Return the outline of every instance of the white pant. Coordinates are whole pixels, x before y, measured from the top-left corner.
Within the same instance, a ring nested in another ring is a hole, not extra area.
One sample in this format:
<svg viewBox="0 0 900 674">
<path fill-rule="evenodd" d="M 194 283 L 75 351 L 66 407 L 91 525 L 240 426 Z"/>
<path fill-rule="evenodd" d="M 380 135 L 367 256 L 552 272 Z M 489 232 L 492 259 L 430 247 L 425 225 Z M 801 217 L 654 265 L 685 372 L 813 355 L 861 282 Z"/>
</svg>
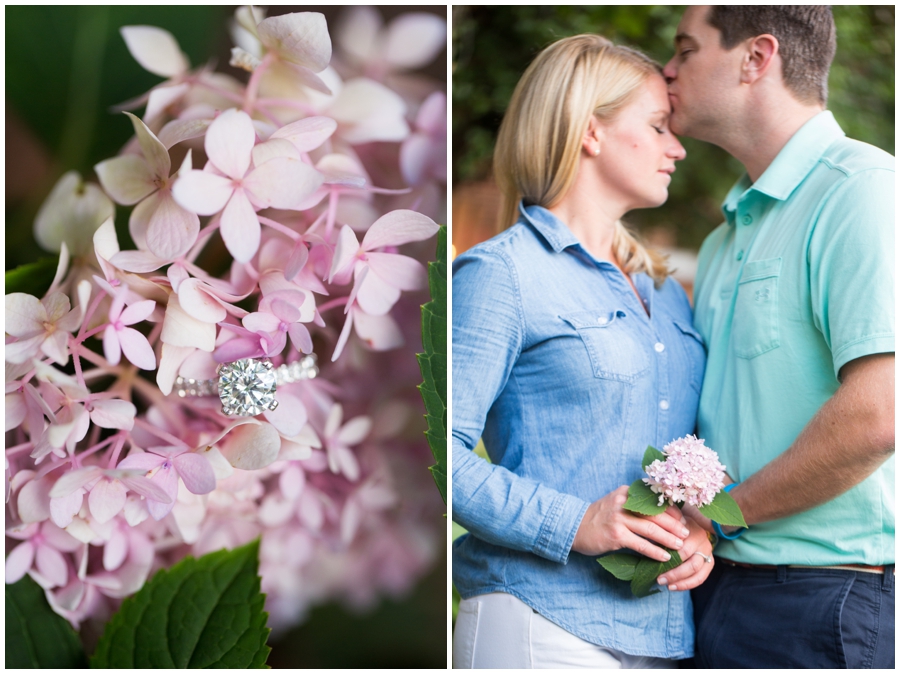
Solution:
<svg viewBox="0 0 900 674">
<path fill-rule="evenodd" d="M 675 661 L 659 658 L 630 655 L 590 643 L 570 633 L 544 617 L 514 596 L 503 593 L 492 593 L 462 600 L 460 604 L 453 639 L 453 668 L 500 668 L 523 669 L 552 668 L 677 668 Z"/>
</svg>

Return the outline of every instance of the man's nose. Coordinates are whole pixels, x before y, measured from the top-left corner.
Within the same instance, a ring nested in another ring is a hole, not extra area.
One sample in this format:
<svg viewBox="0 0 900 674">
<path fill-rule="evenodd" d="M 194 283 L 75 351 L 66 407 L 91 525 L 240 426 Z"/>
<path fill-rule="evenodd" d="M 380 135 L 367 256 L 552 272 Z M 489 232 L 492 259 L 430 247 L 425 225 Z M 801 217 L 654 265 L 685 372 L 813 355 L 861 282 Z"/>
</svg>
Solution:
<svg viewBox="0 0 900 674">
<path fill-rule="evenodd" d="M 662 74 L 665 79 L 668 84 L 675 79 L 677 74 L 677 70 L 674 64 L 675 59 L 673 55 L 673 57 L 663 68 Z"/>
</svg>

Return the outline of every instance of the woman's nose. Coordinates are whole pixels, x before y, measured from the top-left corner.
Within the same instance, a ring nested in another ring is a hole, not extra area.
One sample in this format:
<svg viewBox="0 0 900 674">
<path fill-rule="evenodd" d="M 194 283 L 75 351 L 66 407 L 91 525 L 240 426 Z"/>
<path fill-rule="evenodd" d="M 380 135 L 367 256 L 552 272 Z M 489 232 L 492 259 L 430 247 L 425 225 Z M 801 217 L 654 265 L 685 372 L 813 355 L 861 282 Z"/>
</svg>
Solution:
<svg viewBox="0 0 900 674">
<path fill-rule="evenodd" d="M 673 143 L 667 151 L 667 155 L 674 160 L 677 161 L 683 160 L 686 156 L 686 151 L 681 143 L 676 138 Z"/>
</svg>

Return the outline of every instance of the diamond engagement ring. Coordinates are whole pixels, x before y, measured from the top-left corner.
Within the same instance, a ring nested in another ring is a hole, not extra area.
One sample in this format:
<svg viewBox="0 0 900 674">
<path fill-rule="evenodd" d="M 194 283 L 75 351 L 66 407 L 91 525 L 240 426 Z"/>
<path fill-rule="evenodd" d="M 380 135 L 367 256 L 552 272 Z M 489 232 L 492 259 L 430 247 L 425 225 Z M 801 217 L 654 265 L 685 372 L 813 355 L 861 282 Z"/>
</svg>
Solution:
<svg viewBox="0 0 900 674">
<path fill-rule="evenodd" d="M 713 557 L 710 555 L 708 556 L 699 551 L 695 551 L 692 555 L 698 555 L 702 557 L 705 561 L 707 563 L 712 564 L 713 562 Z"/>
<path fill-rule="evenodd" d="M 216 379 L 198 380 L 177 376 L 172 390 L 181 398 L 192 397 L 218 396 L 222 403 L 222 410 L 225 415 L 242 417 L 253 416 L 276 409 L 278 404 L 275 398 L 276 387 L 302 380 L 315 378 L 318 373 L 315 354 L 310 354 L 295 362 L 276 367 L 267 359 L 248 358 L 229 363 L 218 365 Z"/>
</svg>

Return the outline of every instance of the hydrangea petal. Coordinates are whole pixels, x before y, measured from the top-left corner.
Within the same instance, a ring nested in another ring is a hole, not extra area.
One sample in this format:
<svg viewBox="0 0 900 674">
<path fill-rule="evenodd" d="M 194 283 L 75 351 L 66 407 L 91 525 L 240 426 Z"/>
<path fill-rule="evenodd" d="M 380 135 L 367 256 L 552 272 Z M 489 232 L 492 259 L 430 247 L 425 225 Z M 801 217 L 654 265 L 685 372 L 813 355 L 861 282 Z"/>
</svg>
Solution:
<svg viewBox="0 0 900 674">
<path fill-rule="evenodd" d="M 244 184 L 254 203 L 261 208 L 273 207 L 287 209 L 296 208 L 323 183 L 323 176 L 319 171 L 298 159 L 286 157 L 276 157 L 259 166 L 245 179 Z"/>
<path fill-rule="evenodd" d="M 175 103 L 180 99 L 191 89 L 187 82 L 170 86 L 160 86 L 151 90 L 146 103 L 145 118 L 152 123 L 159 116 L 164 113 L 166 108 Z M 167 148 L 171 146 L 166 145 Z"/>
<path fill-rule="evenodd" d="M 154 178 L 164 179 L 169 177 L 171 162 L 167 149 L 150 129 L 136 116 L 128 112 L 124 112 L 131 120 L 139 144 L 150 171 Z"/>
<path fill-rule="evenodd" d="M 287 124 L 274 132 L 270 139 L 287 139 L 300 153 L 308 153 L 320 147 L 337 130 L 337 122 L 329 117 L 319 116 L 313 116 Z"/>
<path fill-rule="evenodd" d="M 354 327 L 359 338 L 370 348 L 376 351 L 382 351 L 397 348 L 404 344 L 404 339 L 399 327 L 394 319 L 390 315 L 376 316 L 370 315 L 361 312 L 353 312 L 355 321 Z"/>
<path fill-rule="evenodd" d="M 381 279 L 400 290 L 409 291 L 419 290 L 425 288 L 427 284 L 427 273 L 424 265 L 412 258 L 401 255 L 386 253 L 367 253 L 367 261 L 372 272 L 378 275 Z"/>
<path fill-rule="evenodd" d="M 103 553 L 103 565 L 105 570 L 110 571 L 114 571 L 120 567 L 127 557 L 128 549 L 128 540 L 125 534 L 119 529 L 115 529 L 109 539 L 104 546 Z"/>
<path fill-rule="evenodd" d="M 110 263 L 122 270 L 137 273 L 145 273 L 156 270 L 166 264 L 166 261 L 147 251 L 139 250 L 120 251 L 111 257 Z"/>
<path fill-rule="evenodd" d="M 21 392 L 6 393 L 5 400 L 5 430 L 8 431 L 17 427 L 23 423 L 28 413 L 28 408 L 26 403 L 24 394 Z"/>
<path fill-rule="evenodd" d="M 379 218 L 369 229 L 363 239 L 362 248 L 368 252 L 385 246 L 398 246 L 409 242 L 425 240 L 435 235 L 439 228 L 435 222 L 427 216 L 412 210 L 399 209 L 388 213 Z"/>
<path fill-rule="evenodd" d="M 134 425 L 134 418 L 136 414 L 136 407 L 130 401 L 115 399 L 99 400 L 92 403 L 93 410 L 89 413 L 91 420 L 98 426 L 105 428 L 131 431 Z"/>
<path fill-rule="evenodd" d="M 277 138 L 271 138 L 265 142 L 258 144 L 253 148 L 252 155 L 253 165 L 257 167 L 272 159 L 280 157 L 284 157 L 298 160 L 302 159 L 300 152 L 288 140 Z"/>
<path fill-rule="evenodd" d="M 401 290 L 386 282 L 376 274 L 370 272 L 358 282 L 358 289 L 356 300 L 360 307 L 367 313 L 371 315 L 382 315 L 387 313 L 400 298 Z"/>
<path fill-rule="evenodd" d="M 277 457 L 280 447 L 280 437 L 277 430 L 270 423 L 258 423 L 244 424 L 236 428 L 229 433 L 227 441 L 219 448 L 222 455 L 236 468 L 244 470 L 255 470 L 263 468 L 271 464 Z"/>
<path fill-rule="evenodd" d="M 60 365 L 65 366 L 68 361 L 68 353 L 67 342 L 69 335 L 61 331 L 55 331 L 44 340 L 41 345 L 41 352 L 48 356 L 55 362 Z"/>
<path fill-rule="evenodd" d="M 242 179 L 250 166 L 251 154 L 256 138 L 255 131 L 250 117 L 242 111 L 234 109 L 229 109 L 224 112 L 210 124 L 206 134 L 205 145 L 207 155 L 214 166 L 228 176 L 234 179 Z"/>
<path fill-rule="evenodd" d="M 108 325 L 105 329 L 103 335 L 103 342 L 104 354 L 108 362 L 112 365 L 117 365 L 121 359 L 121 349 L 118 334 L 114 326 Z"/>
<path fill-rule="evenodd" d="M 132 304 L 123 311 L 120 316 L 120 321 L 125 325 L 132 325 L 145 320 L 152 314 L 157 304 L 152 300 L 145 300 Z"/>
<path fill-rule="evenodd" d="M 196 319 L 208 323 L 216 323 L 225 319 L 227 314 L 226 310 L 210 292 L 208 286 L 198 278 L 190 278 L 180 283 L 178 294 L 180 304 L 184 311 Z"/>
<path fill-rule="evenodd" d="M 185 486 L 189 491 L 195 494 L 206 494 L 214 490 L 216 486 L 216 478 L 212 467 L 208 460 L 197 453 L 185 453 L 174 457 L 173 463 Z"/>
<path fill-rule="evenodd" d="M 90 466 L 64 472 L 54 484 L 49 493 L 50 498 L 58 498 L 67 496 L 89 483 L 101 475 L 101 468 L 94 466 Z"/>
<path fill-rule="evenodd" d="M 281 322 L 279 318 L 268 312 L 253 312 L 243 317 L 242 322 L 244 327 L 252 332 L 273 332 L 279 328 Z"/>
<path fill-rule="evenodd" d="M 189 66 L 187 59 L 181 51 L 176 40 L 168 31 L 153 26 L 124 26 L 119 30 L 131 55 L 145 70 L 162 77 L 169 78 L 174 77 L 187 71 Z"/>
<path fill-rule="evenodd" d="M 343 444 L 350 445 L 354 445 L 359 443 L 370 433 L 372 426 L 372 419 L 366 416 L 359 416 L 350 420 L 344 425 L 341 428 L 335 436 L 337 441 Z"/>
<path fill-rule="evenodd" d="M 43 323 L 49 320 L 46 309 L 36 297 L 23 293 L 10 293 L 5 296 L 5 332 L 13 337 L 28 338 L 44 333 Z"/>
<path fill-rule="evenodd" d="M 340 230 L 337 244 L 336 244 L 329 274 L 329 282 L 336 276 L 339 276 L 348 271 L 349 267 L 360 248 L 355 232 L 347 225 L 343 225 Z"/>
<path fill-rule="evenodd" d="M 264 414 L 265 418 L 276 428 L 281 435 L 288 437 L 293 437 L 299 433 L 307 421 L 307 415 L 306 408 L 300 400 L 292 395 L 280 391 L 275 394 L 279 405 L 275 410 L 267 410 Z"/>
<path fill-rule="evenodd" d="M 193 347 L 204 351 L 211 352 L 215 349 L 216 331 L 216 324 L 201 321 L 193 317 L 182 308 L 176 295 L 170 295 L 166 310 L 161 339 L 166 344 L 177 347 Z"/>
<path fill-rule="evenodd" d="M 167 493 L 173 500 L 169 503 L 162 503 L 156 500 L 148 499 L 147 504 L 148 511 L 153 519 L 157 521 L 161 520 L 171 511 L 175 504 L 175 499 L 177 495 L 178 483 L 178 475 L 172 464 L 165 464 L 160 467 L 158 471 L 151 479 Z"/>
<path fill-rule="evenodd" d="M 94 168 L 105 191 L 118 203 L 124 205 L 134 205 L 158 188 L 153 182 L 155 176 L 147 162 L 143 157 L 129 154 L 112 158 L 98 163 Z"/>
<path fill-rule="evenodd" d="M 160 130 L 158 137 L 160 141 L 167 149 L 182 141 L 199 137 L 205 134 L 211 122 L 209 119 L 177 119 L 169 122 Z"/>
<path fill-rule="evenodd" d="M 93 234 L 104 221 L 114 216 L 114 207 L 112 202 L 97 185 L 82 182 L 80 175 L 74 171 L 69 171 L 61 177 L 41 207 L 35 219 L 34 228 L 35 237 L 41 247 L 47 250 L 57 252 L 61 250 L 61 244 L 65 242 L 71 255 L 80 256 L 89 252 L 93 243 Z"/>
<path fill-rule="evenodd" d="M 237 262 L 244 263 L 249 262 L 256 253 L 259 247 L 261 236 L 260 224 L 254 209 L 243 190 L 239 189 L 234 194 L 224 209 L 221 218 L 220 232 L 228 250 Z"/>
<path fill-rule="evenodd" d="M 62 554 L 57 550 L 48 545 L 39 545 L 36 550 L 35 557 L 35 566 L 37 570 L 46 580 L 50 582 L 52 587 L 60 587 L 65 585 L 68 579 L 68 566 Z"/>
<path fill-rule="evenodd" d="M 445 46 L 447 37 L 447 27 L 445 19 L 433 14 L 416 12 L 403 14 L 392 21 L 385 36 L 384 57 L 386 61 L 396 68 L 411 69 L 422 67 L 431 62 Z"/>
<path fill-rule="evenodd" d="M 5 575 L 6 584 L 13 584 L 22 578 L 31 568 L 34 562 L 35 550 L 34 545 L 29 541 L 24 541 L 15 547 L 6 558 Z"/>
<path fill-rule="evenodd" d="M 204 171 L 196 170 L 190 170 L 179 177 L 172 186 L 172 194 L 176 202 L 188 211 L 201 215 L 212 215 L 222 210 L 228 202 L 234 190 L 232 181 L 228 178 Z M 150 217 L 148 213 L 147 218 L 148 224 Z"/>
<path fill-rule="evenodd" d="M 50 499 L 50 505 L 51 521 L 59 527 L 64 528 L 70 525 L 75 515 L 80 511 L 85 493 L 83 489 L 79 489 L 68 495 L 63 497 Z"/>
<path fill-rule="evenodd" d="M 17 505 L 20 519 L 25 523 L 41 522 L 50 518 L 50 499 L 49 492 L 52 485 L 47 477 L 39 480 L 29 480 L 19 491 Z"/>
<path fill-rule="evenodd" d="M 262 44 L 268 49 L 275 52 L 283 59 L 309 68 L 315 72 L 321 72 L 330 62 L 332 49 L 326 21 L 323 14 L 312 12 L 298 12 L 267 18 L 257 24 L 257 33 Z"/>
<path fill-rule="evenodd" d="M 164 260 L 173 260 L 187 253 L 196 241 L 200 230 L 200 224 L 198 216 L 182 207 L 174 200 L 171 190 L 161 190 L 158 194 L 157 208 L 153 213 L 148 224 L 146 236 L 146 244 L 150 251 Z"/>
<path fill-rule="evenodd" d="M 346 53 L 358 62 L 365 62 L 374 56 L 379 33 L 382 26 L 381 16 L 377 10 L 370 6 L 355 6 L 347 9 L 336 32 L 335 39 L 342 53 Z"/>
<path fill-rule="evenodd" d="M 131 363 L 145 370 L 152 370 L 156 369 L 156 357 L 154 352 L 146 337 L 138 331 L 128 327 L 124 327 L 118 333 L 122 350 Z"/>
</svg>

